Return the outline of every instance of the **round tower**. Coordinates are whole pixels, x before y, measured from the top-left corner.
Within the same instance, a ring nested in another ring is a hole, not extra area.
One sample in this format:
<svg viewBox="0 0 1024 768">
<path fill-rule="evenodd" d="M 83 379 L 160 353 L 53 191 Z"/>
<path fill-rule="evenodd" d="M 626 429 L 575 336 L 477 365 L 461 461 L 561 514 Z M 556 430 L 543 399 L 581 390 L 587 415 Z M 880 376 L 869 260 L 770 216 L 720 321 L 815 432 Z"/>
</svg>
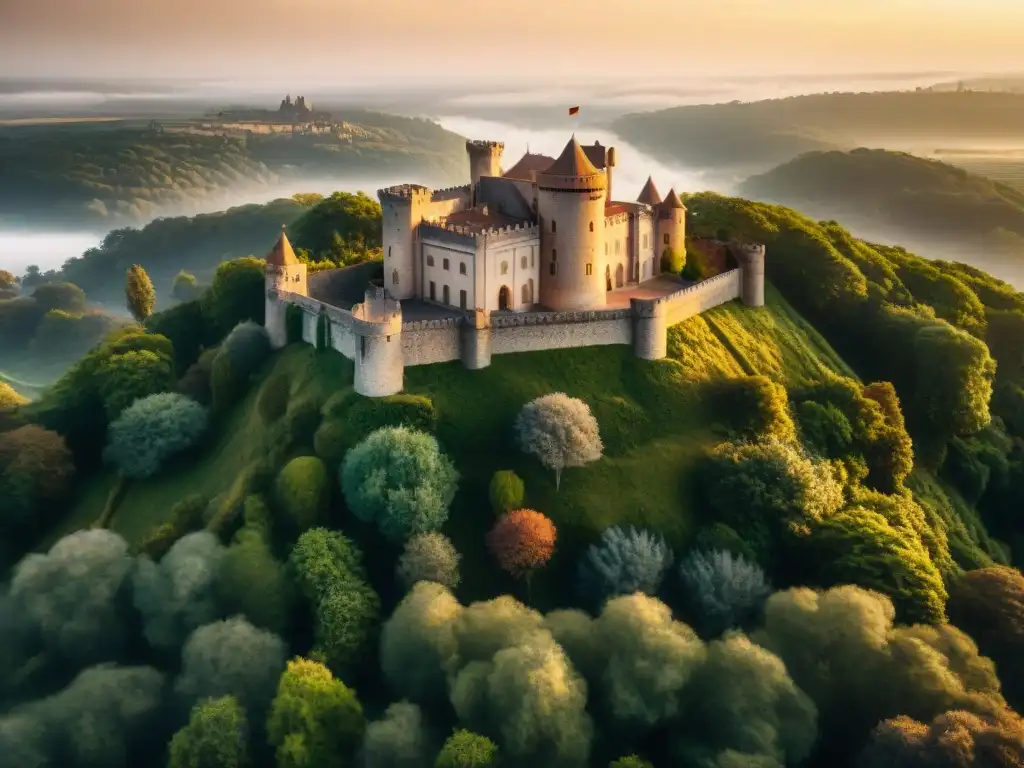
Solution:
<svg viewBox="0 0 1024 768">
<path fill-rule="evenodd" d="M 503 142 L 470 140 L 465 143 L 470 165 L 471 187 L 475 190 L 480 178 L 486 176 L 502 176 L 501 164 L 504 146 Z"/>
<path fill-rule="evenodd" d="M 363 303 L 355 305 L 352 309 L 352 329 L 355 341 L 354 359 L 355 365 L 353 386 L 357 393 L 370 397 L 380 397 L 400 393 L 404 384 L 404 363 L 402 339 L 402 316 L 399 302 L 385 297 L 383 290 L 370 288 L 366 291 Z"/>
<path fill-rule="evenodd" d="M 281 294 L 292 294 L 308 296 L 307 271 L 306 264 L 298 260 L 282 225 L 282 231 L 275 245 L 266 257 L 265 278 L 265 325 L 273 348 L 279 348 L 287 345 L 286 310 L 287 303 Z"/>
<path fill-rule="evenodd" d="M 765 246 L 760 244 L 738 243 L 730 243 L 728 247 L 730 251 L 736 259 L 741 269 L 741 280 L 740 297 L 745 305 L 759 307 L 764 305 L 765 257 Z"/>
<path fill-rule="evenodd" d="M 541 304 L 555 311 L 570 311 L 605 306 L 607 285 L 605 273 L 604 232 L 607 181 L 604 173 L 595 168 L 573 135 L 558 159 L 543 173 L 537 176 L 538 215 L 541 229 L 541 273 L 539 277 L 539 299 Z"/>
<path fill-rule="evenodd" d="M 664 199 L 656 208 L 656 237 L 657 241 L 656 256 L 656 264 L 658 272 L 670 272 L 678 274 L 685 264 L 686 249 L 685 240 L 686 236 L 685 207 L 673 187 Z"/>
</svg>

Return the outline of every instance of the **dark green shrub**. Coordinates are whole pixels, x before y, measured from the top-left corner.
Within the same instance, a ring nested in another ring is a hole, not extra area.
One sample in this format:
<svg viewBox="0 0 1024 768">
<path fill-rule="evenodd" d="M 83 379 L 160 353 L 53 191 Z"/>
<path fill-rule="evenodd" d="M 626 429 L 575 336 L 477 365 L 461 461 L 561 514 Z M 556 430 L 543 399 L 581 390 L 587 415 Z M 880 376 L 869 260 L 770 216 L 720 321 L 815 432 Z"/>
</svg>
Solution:
<svg viewBox="0 0 1024 768">
<path fill-rule="evenodd" d="M 351 388 L 346 388 L 331 395 L 325 402 L 322 408 L 322 414 L 325 419 L 339 419 L 345 417 L 349 410 L 356 401 L 362 398 Z"/>
<path fill-rule="evenodd" d="M 208 422 L 207 411 L 200 404 L 181 394 L 166 392 L 137 399 L 119 415 L 109 428 L 108 445 L 104 452 L 104 460 L 114 465 L 123 476 L 129 478 L 146 478 L 157 474 L 171 458 L 198 445 L 206 432 Z"/>
<path fill-rule="evenodd" d="M 746 376 L 709 382 L 706 386 L 709 407 L 717 421 L 727 424 L 734 434 L 746 438 L 773 436 L 782 440 L 792 439 L 795 434 L 795 428 L 789 412 L 786 388 L 764 376 Z"/>
<path fill-rule="evenodd" d="M 222 338 L 234 327 L 241 322 L 251 320 L 260 325 L 264 324 L 265 300 L 265 260 L 247 257 L 224 262 L 218 266 L 210 288 L 203 294 L 202 299 L 204 313 L 213 327 L 215 338 Z"/>
<path fill-rule="evenodd" d="M 809 400 L 799 404 L 796 409 L 798 421 L 807 446 L 818 453 L 831 458 L 842 458 L 847 455 L 853 441 L 853 429 L 847 417 L 832 403 L 821 404 Z"/>
<path fill-rule="evenodd" d="M 323 461 L 318 458 L 310 456 L 303 456 L 291 460 L 279 473 L 275 486 L 275 495 L 277 502 L 298 532 L 302 532 L 320 523 L 326 512 L 329 494 L 328 473 Z"/>
<path fill-rule="evenodd" d="M 349 447 L 359 442 L 371 433 L 384 427 L 397 426 L 405 426 L 418 431 L 432 434 L 436 431 L 438 414 L 430 398 L 419 395 L 399 394 L 381 398 L 357 397 L 348 409 L 345 417 L 345 421 L 349 436 Z"/>
<path fill-rule="evenodd" d="M 221 355 L 227 356 L 233 366 L 242 376 L 249 378 L 257 373 L 269 357 L 272 351 L 268 333 L 264 327 L 251 321 L 246 321 L 235 326 L 221 344 Z"/>
<path fill-rule="evenodd" d="M 685 251 L 681 252 L 670 247 L 665 247 L 662 252 L 660 263 L 660 269 L 661 273 L 679 275 L 683 268 L 686 260 L 686 255 Z"/>
<path fill-rule="evenodd" d="M 500 515 L 524 507 L 525 491 L 525 486 L 522 480 L 511 470 L 499 470 L 493 474 L 489 487 L 489 497 L 492 508 L 496 514 Z"/>
<path fill-rule="evenodd" d="M 145 324 L 148 331 L 155 334 L 161 334 L 169 339 L 173 348 L 173 357 L 177 374 L 182 375 L 198 358 L 205 343 L 217 341 L 211 335 L 201 304 L 198 300 L 185 302 L 154 314 L 147 319 Z"/>
<path fill-rule="evenodd" d="M 98 372 L 98 384 L 108 420 L 114 420 L 129 406 L 138 399 L 159 393 L 168 392 L 175 388 L 173 364 L 170 357 L 147 350 L 129 351 L 109 357 L 102 363 Z"/>
<path fill-rule="evenodd" d="M 313 442 L 315 452 L 329 468 L 337 468 L 343 459 L 345 452 L 349 446 L 345 436 L 346 430 L 344 423 L 337 419 L 325 419 L 316 430 Z"/>
<path fill-rule="evenodd" d="M 246 526 L 239 531 L 235 540 L 227 550 L 221 562 L 216 584 L 218 601 L 227 615 L 243 615 L 255 626 L 286 636 L 297 595 L 285 565 L 274 557 L 267 541 L 246 519 Z M 259 498 L 250 496 L 245 505 L 247 519 L 253 506 L 250 502 Z"/>
<path fill-rule="evenodd" d="M 277 373 L 264 383 L 261 389 L 257 405 L 261 418 L 265 424 L 271 424 L 287 413 L 290 395 L 290 383 L 287 375 L 283 373 Z"/>
</svg>

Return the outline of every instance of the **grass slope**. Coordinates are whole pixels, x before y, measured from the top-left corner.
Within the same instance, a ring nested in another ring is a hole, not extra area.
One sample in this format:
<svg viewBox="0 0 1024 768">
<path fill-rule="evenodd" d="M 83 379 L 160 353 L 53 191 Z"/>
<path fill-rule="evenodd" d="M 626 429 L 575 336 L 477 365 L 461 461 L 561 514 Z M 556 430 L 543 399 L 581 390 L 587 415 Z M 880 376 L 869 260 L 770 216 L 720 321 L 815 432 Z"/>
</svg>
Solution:
<svg viewBox="0 0 1024 768">
<path fill-rule="evenodd" d="M 696 514 L 684 477 L 705 449 L 724 438 L 702 404 L 698 383 L 708 378 L 758 373 L 792 384 L 850 371 L 775 291 L 769 291 L 767 307 L 752 310 L 736 301 L 671 328 L 669 359 L 652 363 L 637 359 L 629 347 L 613 346 L 496 356 L 488 369 L 468 371 L 459 362 L 406 369 L 405 391 L 431 397 L 440 414 L 438 438 L 463 476 L 446 530 L 464 557 L 466 599 L 489 597 L 498 574 L 483 546 L 483 536 L 495 520 L 487 502 L 487 486 L 494 470 L 513 469 L 526 481 L 527 504 L 551 516 L 560 531 L 559 555 L 534 586 L 536 599 L 543 599 L 545 584 L 571 577 L 576 552 L 611 524 L 631 524 L 659 529 L 674 547 L 682 547 L 693 533 Z M 213 497 L 226 492 L 245 467 L 264 452 L 269 435 L 256 410 L 259 385 L 217 427 L 216 437 L 201 455 L 151 480 L 131 482 L 109 525 L 135 544 L 166 519 L 174 503 L 192 493 Z M 557 492 L 552 474 L 517 449 L 511 429 L 516 415 L 526 401 L 557 390 L 587 401 L 598 419 L 606 446 L 605 458 L 584 468 L 567 470 Z M 319 353 L 306 345 L 294 345 L 275 355 L 266 376 L 286 371 L 292 383 L 292 395 L 322 399 L 351 384 L 351 364 L 334 352 Z M 114 482 L 110 475 L 101 475 L 86 485 L 74 511 L 47 543 L 70 531 L 98 521 Z"/>
</svg>

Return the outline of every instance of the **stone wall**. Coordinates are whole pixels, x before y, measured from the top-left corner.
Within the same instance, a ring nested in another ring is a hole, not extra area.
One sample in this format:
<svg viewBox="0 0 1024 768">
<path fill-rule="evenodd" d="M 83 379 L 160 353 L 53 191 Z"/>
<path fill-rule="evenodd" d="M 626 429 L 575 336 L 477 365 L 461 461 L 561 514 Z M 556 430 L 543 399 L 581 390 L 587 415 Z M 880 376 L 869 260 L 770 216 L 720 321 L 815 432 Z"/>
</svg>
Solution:
<svg viewBox="0 0 1024 768">
<path fill-rule="evenodd" d="M 463 322 L 461 318 L 444 318 L 446 319 L 409 322 L 403 323 L 401 336 L 404 362 L 406 366 L 424 365 L 461 359 L 460 340 L 460 326 Z"/>
<path fill-rule="evenodd" d="M 379 261 L 372 261 L 343 268 L 324 270 L 309 275 L 308 279 L 309 295 L 314 298 L 327 304 L 344 309 L 350 309 L 353 305 L 363 301 L 365 290 L 372 279 L 379 279 L 383 277 L 383 263 Z"/>
<path fill-rule="evenodd" d="M 610 316 L 587 320 L 552 323 L 531 323 L 493 327 L 491 331 L 491 352 L 496 355 L 523 352 L 556 349 L 617 344 L 632 344 L 632 322 L 628 311 L 624 311 L 621 317 L 614 313 L 596 313 Z"/>
<path fill-rule="evenodd" d="M 666 304 L 666 325 L 670 326 L 728 301 L 739 298 L 741 272 L 738 268 L 729 271 L 682 289 L 657 300 Z"/>
</svg>

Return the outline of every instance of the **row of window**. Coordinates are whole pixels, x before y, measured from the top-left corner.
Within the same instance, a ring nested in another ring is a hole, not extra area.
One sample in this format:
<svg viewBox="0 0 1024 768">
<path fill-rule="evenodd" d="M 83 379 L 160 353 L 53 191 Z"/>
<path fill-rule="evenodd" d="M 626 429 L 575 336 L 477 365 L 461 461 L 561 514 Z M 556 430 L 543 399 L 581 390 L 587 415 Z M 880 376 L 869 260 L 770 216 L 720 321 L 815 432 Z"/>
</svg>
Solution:
<svg viewBox="0 0 1024 768">
<path fill-rule="evenodd" d="M 524 305 L 534 304 L 534 282 L 532 278 L 521 286 L 521 300 Z M 498 303 L 500 310 L 511 310 L 511 294 L 507 286 L 502 286 L 499 292 Z M 459 290 L 459 307 L 463 310 L 467 310 L 467 290 Z M 442 303 L 451 305 L 449 285 L 442 285 Z M 435 281 L 429 281 L 429 299 L 437 302 L 437 287 Z"/>
<path fill-rule="evenodd" d="M 463 275 L 467 275 L 467 271 L 465 262 L 460 262 L 459 267 L 459 273 Z M 442 261 L 442 267 L 445 271 L 450 269 L 450 262 L 448 258 L 444 258 Z M 435 266 L 435 260 L 433 255 L 427 255 L 427 266 Z"/>
<path fill-rule="evenodd" d="M 528 266 L 533 267 L 535 263 L 535 258 L 532 249 L 529 259 L 524 255 L 520 257 L 520 267 L 525 270 Z M 506 275 L 510 264 L 506 261 L 502 261 L 500 267 L 500 271 L 502 275 Z M 430 267 L 435 266 L 435 260 L 433 255 L 427 255 L 426 264 Z M 442 258 L 442 269 L 446 270 L 450 270 L 450 262 L 448 258 Z M 465 262 L 460 262 L 459 267 L 459 273 L 463 275 L 467 275 L 467 271 Z M 515 253 L 515 248 L 512 252 Z"/>
</svg>

